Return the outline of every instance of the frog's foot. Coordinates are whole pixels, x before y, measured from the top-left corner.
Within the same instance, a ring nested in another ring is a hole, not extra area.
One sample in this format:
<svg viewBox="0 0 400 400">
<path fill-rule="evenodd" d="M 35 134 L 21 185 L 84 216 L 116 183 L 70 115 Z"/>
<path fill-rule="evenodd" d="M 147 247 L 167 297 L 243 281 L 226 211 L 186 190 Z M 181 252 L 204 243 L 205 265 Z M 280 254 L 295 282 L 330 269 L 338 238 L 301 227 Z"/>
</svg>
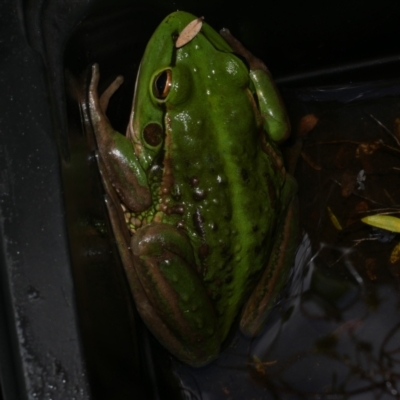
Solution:
<svg viewBox="0 0 400 400">
<path fill-rule="evenodd" d="M 274 141 L 280 142 L 286 140 L 290 133 L 290 123 L 288 119 L 282 99 L 275 85 L 269 70 L 263 62 L 248 50 L 232 35 L 228 29 L 221 29 L 220 34 L 231 47 L 235 53 L 245 59 L 250 70 L 250 78 L 254 84 L 259 110 L 264 120 L 263 124 L 268 136 Z"/>
<path fill-rule="evenodd" d="M 109 99 L 122 82 L 122 77 L 116 78 L 103 95 L 99 98 L 97 89 L 100 75 L 98 64 L 92 65 L 92 76 L 88 92 L 89 114 L 90 120 L 96 139 L 98 150 L 98 157 L 102 171 L 103 181 L 106 180 L 112 185 L 120 198 L 122 203 L 131 211 L 138 212 L 145 210 L 150 207 L 152 201 L 145 171 L 141 167 L 135 153 L 132 145 L 126 137 L 113 129 L 105 113 Z"/>
<path fill-rule="evenodd" d="M 148 327 L 161 343 L 174 355 L 182 361 L 193 366 L 202 366 L 212 361 L 219 353 L 220 341 L 217 321 L 214 310 L 207 293 L 195 268 L 195 262 L 192 247 L 186 235 L 170 225 L 159 223 L 152 223 L 138 230 L 131 240 L 131 249 L 134 269 L 129 280 L 136 305 L 141 316 Z"/>
<path fill-rule="evenodd" d="M 243 309 L 240 324 L 241 331 L 248 336 L 255 336 L 260 333 L 266 322 L 268 314 L 273 306 L 276 299 L 281 292 L 287 281 L 294 259 L 299 240 L 298 209 L 298 201 L 296 193 L 297 189 L 297 183 L 291 175 L 287 174 L 285 185 L 282 192 L 283 206 L 275 236 L 275 240 L 268 264 L 248 301 Z"/>
<path fill-rule="evenodd" d="M 105 113 L 108 107 L 109 101 L 112 96 L 118 89 L 120 87 L 124 80 L 123 76 L 117 76 L 115 79 L 102 94 L 100 97 L 100 106 L 103 112 Z"/>
<path fill-rule="evenodd" d="M 105 114 L 107 110 L 109 101 L 112 96 L 120 86 L 124 80 L 122 76 L 118 76 L 99 97 L 98 92 L 98 85 L 100 77 L 99 67 L 98 64 L 92 64 L 92 75 L 89 88 L 89 105 L 91 110 L 91 114 L 97 114 L 103 118 L 107 118 Z"/>
<path fill-rule="evenodd" d="M 161 343 L 174 355 L 182 361 L 193 366 L 201 366 L 207 364 L 217 357 L 219 353 L 219 343 L 214 312 L 211 308 L 208 298 L 204 298 L 204 294 L 197 297 L 198 293 L 191 294 L 201 282 L 191 266 L 187 265 L 184 255 L 182 259 L 182 251 L 192 251 L 191 247 L 180 251 L 172 242 L 170 246 L 166 243 L 160 243 L 161 238 L 152 237 L 154 233 L 158 235 L 160 229 L 169 231 L 164 236 L 174 237 L 178 241 L 187 239 L 169 225 L 159 224 L 153 224 L 143 228 L 133 237 L 131 243 L 136 254 L 132 256 L 129 246 L 130 242 L 130 236 L 119 205 L 119 201 L 112 187 L 107 187 L 106 202 L 114 235 L 132 295 L 139 313 L 146 324 Z M 174 275 L 172 270 L 180 263 L 178 273 Z M 197 315 L 203 312 L 206 318 Z M 205 290 L 201 286 L 200 291 Z M 182 288 L 177 289 L 180 284 Z"/>
<path fill-rule="evenodd" d="M 240 41 L 235 38 L 227 28 L 220 29 L 220 34 L 231 47 L 235 53 L 243 57 L 247 61 L 248 65 L 251 70 L 262 70 L 269 74 L 269 71 L 265 64 L 258 58 L 252 54 L 249 50 L 246 49 Z"/>
</svg>

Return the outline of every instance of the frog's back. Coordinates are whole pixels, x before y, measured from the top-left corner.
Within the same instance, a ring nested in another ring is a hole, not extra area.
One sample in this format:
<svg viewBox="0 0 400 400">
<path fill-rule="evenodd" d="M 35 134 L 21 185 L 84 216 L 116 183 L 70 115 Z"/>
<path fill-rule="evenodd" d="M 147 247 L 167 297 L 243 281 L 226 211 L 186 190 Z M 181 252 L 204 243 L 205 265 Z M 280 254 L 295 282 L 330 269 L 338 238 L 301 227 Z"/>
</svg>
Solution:
<svg viewBox="0 0 400 400">
<path fill-rule="evenodd" d="M 220 180 L 225 181 L 224 188 L 215 189 L 223 192 L 216 207 L 212 211 L 210 206 L 203 216 L 204 232 L 203 237 L 210 248 L 208 256 L 201 260 L 202 270 L 204 281 L 216 306 L 217 313 L 223 317 L 219 319 L 223 325 L 222 330 L 226 335 L 234 318 L 253 287 L 268 261 L 276 225 L 276 217 L 279 213 L 279 197 L 282 184 L 282 177 L 275 167 L 274 160 L 268 157 L 259 147 L 252 152 L 245 148 L 238 158 L 243 161 L 239 163 L 230 162 L 225 165 L 227 173 Z M 207 221 L 216 221 L 210 225 L 206 225 Z"/>
<path fill-rule="evenodd" d="M 265 141 L 265 134 L 257 107 L 249 88 L 249 72 L 241 60 L 225 50 L 221 51 L 202 35 L 177 51 L 175 64 L 171 74 L 183 88 L 185 97 L 177 98 L 176 104 L 169 103 L 166 110 L 165 125 L 164 185 L 161 189 L 167 212 L 164 220 L 185 230 L 193 246 L 199 272 L 220 317 L 222 337 L 225 337 L 239 309 L 245 300 L 269 257 L 271 240 L 275 229 L 278 201 L 284 177 L 276 164 L 276 158 L 265 152 L 265 148 L 272 149 Z M 204 53 L 210 55 L 205 60 Z"/>
<path fill-rule="evenodd" d="M 268 155 L 262 148 L 268 147 L 273 152 L 272 145 L 265 142 L 265 133 L 261 131 L 251 110 L 244 110 L 242 105 L 242 112 L 251 120 L 246 122 L 246 128 L 240 129 L 241 120 L 248 118 L 237 112 L 230 113 L 231 123 L 216 124 L 214 120 L 201 121 L 201 130 L 191 130 L 191 135 L 181 135 L 180 140 L 176 139 L 172 157 L 169 164 L 174 183 L 174 192 L 179 194 L 171 201 L 171 209 L 183 210 L 183 214 L 179 220 L 191 239 L 200 273 L 214 303 L 222 325 L 223 337 L 227 334 L 234 318 L 248 295 L 261 270 L 266 266 L 270 251 L 270 247 L 278 213 L 280 190 L 283 184 L 283 176 L 275 158 Z M 186 122 L 183 114 L 174 117 Z"/>
</svg>

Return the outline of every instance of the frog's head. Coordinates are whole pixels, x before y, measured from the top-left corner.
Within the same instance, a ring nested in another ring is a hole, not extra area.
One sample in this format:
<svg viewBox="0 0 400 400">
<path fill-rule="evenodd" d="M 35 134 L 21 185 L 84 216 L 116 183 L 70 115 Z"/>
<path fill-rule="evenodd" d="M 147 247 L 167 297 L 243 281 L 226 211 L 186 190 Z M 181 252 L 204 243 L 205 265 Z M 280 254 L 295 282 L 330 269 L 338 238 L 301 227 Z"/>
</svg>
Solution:
<svg viewBox="0 0 400 400">
<path fill-rule="evenodd" d="M 215 126 L 225 119 L 226 126 L 230 123 L 238 129 L 242 123 L 244 130 L 248 127 L 250 118 L 254 122 L 254 112 L 246 113 L 246 103 L 251 109 L 254 105 L 245 89 L 249 86 L 249 70 L 240 59 L 232 54 L 232 49 L 218 33 L 201 19 L 185 12 L 175 12 L 167 17 L 156 30 L 149 42 L 141 63 L 137 79 L 132 112 L 127 134 L 134 144 L 136 153 L 144 169 L 148 169 L 163 148 L 164 157 L 170 155 L 174 147 L 182 153 L 191 155 L 193 160 L 201 147 L 200 140 L 209 144 L 212 138 L 207 136 L 221 128 Z M 233 116 L 233 110 L 238 110 L 249 118 Z"/>
</svg>

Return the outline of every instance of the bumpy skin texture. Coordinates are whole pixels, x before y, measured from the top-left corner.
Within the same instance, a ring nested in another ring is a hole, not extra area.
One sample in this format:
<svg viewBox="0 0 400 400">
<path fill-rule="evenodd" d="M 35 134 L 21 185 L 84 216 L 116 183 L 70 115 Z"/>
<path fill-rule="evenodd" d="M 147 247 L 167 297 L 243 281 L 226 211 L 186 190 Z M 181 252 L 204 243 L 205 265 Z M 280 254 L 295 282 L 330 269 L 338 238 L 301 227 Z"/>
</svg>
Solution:
<svg viewBox="0 0 400 400">
<path fill-rule="evenodd" d="M 285 138 L 290 130 L 284 108 L 266 67 L 226 31 L 222 32 L 225 40 L 206 23 L 194 38 L 178 50 L 174 44 L 177 36 L 196 17 L 183 11 L 168 16 L 157 29 L 149 42 L 140 67 L 131 117 L 126 137 L 113 130 L 105 114 L 108 99 L 122 81 L 119 77 L 100 100 L 97 93 L 98 67 L 94 65 L 89 94 L 90 117 L 98 144 L 99 164 L 108 197 L 107 203 L 114 232 L 136 305 L 147 326 L 167 349 L 182 361 L 195 366 L 204 365 L 215 358 L 239 311 L 245 305 L 241 320 L 241 330 L 251 336 L 258 333 L 275 298 L 285 283 L 293 258 L 297 241 L 297 223 L 296 182 L 285 171 L 276 142 Z M 233 53 L 232 49 L 247 60 L 251 70 Z"/>
</svg>

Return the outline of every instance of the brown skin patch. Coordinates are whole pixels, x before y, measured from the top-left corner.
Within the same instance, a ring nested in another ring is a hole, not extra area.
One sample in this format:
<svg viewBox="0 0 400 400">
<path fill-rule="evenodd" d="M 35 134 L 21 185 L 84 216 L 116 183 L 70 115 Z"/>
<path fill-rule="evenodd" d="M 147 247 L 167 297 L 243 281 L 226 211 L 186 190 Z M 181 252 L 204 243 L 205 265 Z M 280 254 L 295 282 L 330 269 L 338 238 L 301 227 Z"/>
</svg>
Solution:
<svg viewBox="0 0 400 400">
<path fill-rule="evenodd" d="M 262 150 L 266 153 L 273 162 L 273 164 L 276 169 L 276 171 L 279 171 L 283 176 L 284 177 L 286 172 L 283 163 L 279 150 L 272 147 L 270 143 L 267 142 L 265 136 L 264 132 L 263 130 L 261 134 L 260 132 L 260 142 Z"/>
<path fill-rule="evenodd" d="M 180 204 L 176 204 L 176 205 L 171 206 L 166 209 L 167 214 L 172 214 L 183 215 L 185 211 L 185 209 L 184 205 Z"/>
<path fill-rule="evenodd" d="M 174 180 L 172 172 L 172 166 L 171 159 L 168 153 L 171 146 L 171 141 L 172 139 L 170 134 L 171 130 L 171 121 L 167 114 L 165 121 L 166 125 L 165 148 L 165 156 L 163 162 L 164 167 L 162 180 L 159 193 L 160 197 L 161 210 L 167 210 L 168 207 L 167 204 L 169 198 L 174 184 Z"/>
<path fill-rule="evenodd" d="M 199 249 L 198 252 L 199 257 L 202 261 L 203 260 L 208 256 L 210 252 L 210 248 L 208 244 L 202 244 Z"/>
</svg>

